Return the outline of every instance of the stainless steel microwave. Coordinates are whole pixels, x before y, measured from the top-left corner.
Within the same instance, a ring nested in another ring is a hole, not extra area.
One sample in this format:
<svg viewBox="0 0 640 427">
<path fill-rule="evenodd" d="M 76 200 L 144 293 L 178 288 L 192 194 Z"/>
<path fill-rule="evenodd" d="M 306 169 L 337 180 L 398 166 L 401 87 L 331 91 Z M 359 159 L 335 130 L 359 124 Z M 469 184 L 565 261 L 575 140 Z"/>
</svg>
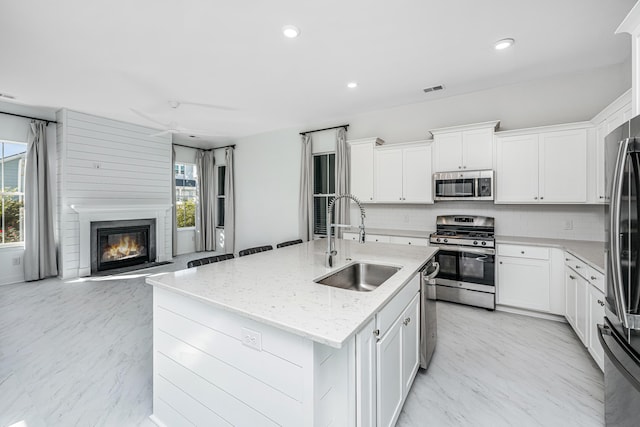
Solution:
<svg viewBox="0 0 640 427">
<path fill-rule="evenodd" d="M 433 174 L 434 196 L 434 200 L 438 201 L 453 200 L 494 200 L 494 170 L 478 170 L 476 171 L 452 172 L 441 172 Z"/>
</svg>

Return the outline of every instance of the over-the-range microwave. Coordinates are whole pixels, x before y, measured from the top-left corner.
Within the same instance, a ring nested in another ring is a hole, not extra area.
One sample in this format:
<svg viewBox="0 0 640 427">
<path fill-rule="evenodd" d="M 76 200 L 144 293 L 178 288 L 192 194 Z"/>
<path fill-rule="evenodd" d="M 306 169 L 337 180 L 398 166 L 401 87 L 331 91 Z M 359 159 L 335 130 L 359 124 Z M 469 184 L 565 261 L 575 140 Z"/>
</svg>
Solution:
<svg viewBox="0 0 640 427">
<path fill-rule="evenodd" d="M 433 177 L 434 193 L 434 200 L 438 201 L 455 200 L 494 200 L 494 170 L 476 170 L 474 171 L 452 172 L 444 172 L 434 173 Z"/>
</svg>

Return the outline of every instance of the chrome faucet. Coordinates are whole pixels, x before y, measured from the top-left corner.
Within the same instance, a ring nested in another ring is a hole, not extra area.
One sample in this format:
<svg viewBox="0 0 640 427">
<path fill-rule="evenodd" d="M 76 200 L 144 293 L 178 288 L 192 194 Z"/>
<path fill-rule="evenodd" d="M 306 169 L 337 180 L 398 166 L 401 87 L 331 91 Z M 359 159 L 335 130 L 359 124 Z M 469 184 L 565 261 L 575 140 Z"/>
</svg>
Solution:
<svg viewBox="0 0 640 427">
<path fill-rule="evenodd" d="M 333 263 L 333 256 L 337 255 L 337 252 L 335 248 L 335 242 L 331 236 L 331 232 L 332 228 L 344 228 L 351 227 L 351 225 L 341 224 L 332 224 L 331 221 L 335 202 L 339 199 L 347 198 L 353 200 L 359 207 L 361 214 L 361 223 L 359 227 L 359 243 L 365 243 L 365 228 L 364 224 L 365 212 L 364 208 L 358 198 L 350 194 L 342 194 L 334 197 L 329 204 L 327 211 L 327 239 L 328 243 L 326 255 L 326 261 L 325 263 L 326 267 L 332 267 Z"/>
</svg>

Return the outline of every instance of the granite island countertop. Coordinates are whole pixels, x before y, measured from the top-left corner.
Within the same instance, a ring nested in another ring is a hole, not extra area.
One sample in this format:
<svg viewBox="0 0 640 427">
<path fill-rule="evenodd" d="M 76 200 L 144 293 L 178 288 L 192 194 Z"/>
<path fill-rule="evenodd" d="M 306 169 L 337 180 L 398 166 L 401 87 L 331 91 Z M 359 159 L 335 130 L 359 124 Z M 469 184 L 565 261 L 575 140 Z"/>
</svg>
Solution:
<svg viewBox="0 0 640 427">
<path fill-rule="evenodd" d="M 326 240 L 323 239 L 199 267 L 151 276 L 145 280 L 148 284 L 187 296 L 196 300 L 281 329 L 329 346 L 339 348 L 403 288 L 436 252 L 438 248 L 380 243 L 369 243 L 361 244 L 354 241 L 336 239 L 337 254 L 333 268 L 325 268 Z M 313 281 L 354 261 L 394 265 L 402 268 L 375 290 L 370 292 L 357 292 L 318 284 Z"/>
</svg>

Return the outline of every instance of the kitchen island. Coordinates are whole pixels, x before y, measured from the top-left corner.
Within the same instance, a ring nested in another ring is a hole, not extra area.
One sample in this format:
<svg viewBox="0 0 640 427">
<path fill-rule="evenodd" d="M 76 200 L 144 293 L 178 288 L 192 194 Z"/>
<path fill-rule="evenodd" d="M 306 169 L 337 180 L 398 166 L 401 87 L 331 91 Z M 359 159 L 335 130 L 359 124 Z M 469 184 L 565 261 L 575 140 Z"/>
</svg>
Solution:
<svg viewBox="0 0 640 427">
<path fill-rule="evenodd" d="M 151 419 L 159 425 L 288 425 L 292 426 L 369 425 L 375 417 L 384 424 L 394 423 L 417 369 L 419 271 L 436 252 L 436 248 L 374 243 L 360 243 L 338 239 L 333 269 L 323 266 L 327 241 L 320 240 L 236 259 L 147 278 L 147 283 L 154 285 L 154 412 Z M 402 267 L 372 292 L 359 292 L 322 285 L 313 281 L 356 261 Z M 375 392 L 382 385 L 389 398 Z"/>
</svg>

